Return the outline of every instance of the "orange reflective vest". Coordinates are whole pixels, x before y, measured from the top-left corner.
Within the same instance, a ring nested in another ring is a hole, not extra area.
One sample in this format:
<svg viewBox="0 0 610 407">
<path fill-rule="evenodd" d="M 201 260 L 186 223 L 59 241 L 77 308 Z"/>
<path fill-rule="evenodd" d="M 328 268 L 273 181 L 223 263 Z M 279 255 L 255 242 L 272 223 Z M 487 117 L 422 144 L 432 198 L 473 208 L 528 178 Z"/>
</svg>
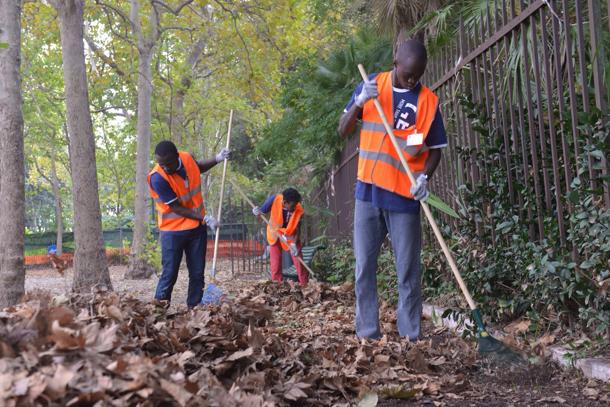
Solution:
<svg viewBox="0 0 610 407">
<path fill-rule="evenodd" d="M 269 245 L 275 245 L 278 239 L 278 234 L 283 234 L 290 244 L 296 241 L 296 234 L 300 219 L 304 211 L 302 205 L 298 202 L 293 213 L 288 222 L 287 227 L 283 228 L 283 216 L 282 212 L 283 194 L 277 194 L 273 202 L 270 214 L 270 225 L 267 226 L 267 238 Z M 288 246 L 280 240 L 281 245 L 284 250 L 289 250 Z"/>
<path fill-rule="evenodd" d="M 372 100 L 364 103 L 361 129 L 357 179 L 363 182 L 368 183 L 408 198 L 414 198 L 410 192 L 411 183 L 395 149 Z M 438 100 L 437 96 L 428 88 L 422 85 L 418 97 L 415 125 L 403 130 L 393 130 L 409 166 L 415 177 L 424 172 L 426 162 L 429 152 L 425 141 L 436 113 Z M 392 71 L 379 73 L 376 79 L 379 91 L 379 100 L 386 116 L 390 122 L 394 118 L 393 107 Z"/>
<path fill-rule="evenodd" d="M 157 163 L 148 176 L 148 180 L 150 193 L 155 203 L 158 215 L 158 226 L 161 231 L 176 231 L 187 230 L 197 228 L 201 223 L 197 220 L 183 217 L 173 212 L 170 207 L 162 201 L 159 196 L 153 189 L 150 182 L 151 176 L 155 173 L 160 174 L 169 184 L 176 195 L 181 206 L 194 210 L 200 213 L 202 217 L 205 216 L 205 209 L 201 192 L 201 185 L 200 170 L 196 162 L 189 153 L 180 151 L 179 156 L 186 171 L 187 178 L 186 180 L 176 173 L 169 176 Z"/>
</svg>

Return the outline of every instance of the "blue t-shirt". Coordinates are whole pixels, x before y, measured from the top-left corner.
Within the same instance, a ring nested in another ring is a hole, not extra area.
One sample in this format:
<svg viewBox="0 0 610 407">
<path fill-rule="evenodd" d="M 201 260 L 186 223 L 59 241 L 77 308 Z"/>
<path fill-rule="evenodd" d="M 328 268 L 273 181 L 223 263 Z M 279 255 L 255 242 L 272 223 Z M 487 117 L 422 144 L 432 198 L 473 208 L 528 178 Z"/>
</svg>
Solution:
<svg viewBox="0 0 610 407">
<path fill-rule="evenodd" d="M 373 206 L 390 211 L 405 213 L 418 213 L 420 205 L 419 201 L 407 198 L 371 184 L 359 181 L 357 181 L 355 191 L 355 197 L 360 200 L 372 202 Z M 409 90 L 393 87 L 393 98 L 394 128 L 400 130 L 405 129 L 415 124 L 418 98 L 421 85 L 418 83 L 413 89 Z M 425 143 L 430 149 L 447 147 L 447 139 L 442 117 L 439 109 L 437 109 L 435 117 L 433 121 L 429 132 L 426 138 Z M 361 91 L 363 86 L 363 82 L 359 83 L 345 109 L 346 113 L 352 106 L 356 97 Z M 369 74 L 369 80 L 374 80 L 378 73 Z"/>
<path fill-rule="evenodd" d="M 270 212 L 272 208 L 273 202 L 276 196 L 277 195 L 273 194 L 268 197 L 260 208 L 261 212 L 264 213 L 268 213 Z M 286 209 L 282 208 L 282 210 L 283 222 L 282 227 L 287 227 L 289 221 L 293 213 L 286 210 Z"/>
</svg>

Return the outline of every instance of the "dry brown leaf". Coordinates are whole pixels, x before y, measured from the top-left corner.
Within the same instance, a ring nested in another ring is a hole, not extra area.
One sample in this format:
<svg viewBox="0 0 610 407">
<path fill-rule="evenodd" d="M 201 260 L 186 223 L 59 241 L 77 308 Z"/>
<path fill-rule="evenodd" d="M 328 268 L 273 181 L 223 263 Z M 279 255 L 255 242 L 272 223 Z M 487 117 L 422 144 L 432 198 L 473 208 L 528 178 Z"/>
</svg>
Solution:
<svg viewBox="0 0 610 407">
<path fill-rule="evenodd" d="M 61 350 L 69 350 L 80 349 L 84 348 L 86 341 L 85 337 L 81 333 L 77 331 L 72 329 L 66 328 L 60 326 L 58 320 L 53 321 L 51 331 L 52 333 L 49 338 L 53 343 L 54 341 L 56 347 Z"/>
<path fill-rule="evenodd" d="M 377 406 L 379 398 L 377 394 L 372 392 L 364 395 L 358 403 L 357 407 L 373 407 Z"/>
<path fill-rule="evenodd" d="M 445 356 L 439 356 L 428 361 L 429 364 L 434 366 L 438 366 L 442 365 L 446 363 L 446 359 Z"/>
<path fill-rule="evenodd" d="M 556 339 L 555 335 L 554 335 L 547 333 L 537 340 L 536 344 L 542 344 L 540 345 L 546 346 L 550 345 L 554 343 Z"/>
<path fill-rule="evenodd" d="M 39 372 L 36 372 L 28 377 L 28 389 L 27 398 L 30 403 L 34 404 L 35 400 L 43 393 L 47 385 L 47 377 Z"/>
<path fill-rule="evenodd" d="M 75 315 L 74 311 L 69 308 L 61 306 L 63 307 L 55 307 L 51 308 L 47 311 L 46 316 L 48 323 L 49 328 L 52 328 L 53 321 L 58 321 L 60 326 L 67 326 L 71 325 L 74 321 Z"/>
<path fill-rule="evenodd" d="M 121 322 L 124 320 L 123 315 L 121 311 L 117 306 L 114 305 L 110 305 L 106 307 L 105 311 L 108 316 L 116 320 L 117 321 Z"/>
<path fill-rule="evenodd" d="M 265 341 L 265 340 L 261 333 L 253 326 L 251 322 L 249 322 L 247 334 L 248 339 L 248 343 L 250 347 L 255 349 L 259 349 L 264 345 Z"/>
<path fill-rule="evenodd" d="M 234 361 L 247 357 L 252 356 L 254 353 L 254 349 L 250 347 L 246 349 L 245 350 L 236 352 L 229 356 L 226 360 L 229 361 Z"/>
<path fill-rule="evenodd" d="M 566 399 L 563 398 L 558 396 L 552 396 L 550 397 L 545 397 L 538 400 L 537 399 L 537 403 L 557 403 L 562 404 L 566 403 Z"/>
<path fill-rule="evenodd" d="M 193 395 L 187 391 L 185 391 L 183 387 L 175 384 L 164 379 L 161 379 L 160 382 L 161 388 L 169 394 L 178 402 L 180 406 L 185 406 L 192 397 Z"/>
<path fill-rule="evenodd" d="M 66 391 L 66 387 L 70 381 L 74 378 L 75 372 L 71 370 L 60 364 L 56 369 L 53 376 L 47 380 L 47 386 L 45 392 L 50 398 L 54 400 L 63 397 Z"/>
<path fill-rule="evenodd" d="M 504 327 L 504 331 L 515 335 L 521 334 L 527 332 L 531 324 L 531 320 L 517 320 Z"/>
<path fill-rule="evenodd" d="M 583 395 L 584 395 L 589 398 L 594 399 L 596 399 L 599 395 L 599 390 L 594 388 L 588 387 L 587 387 L 583 389 Z"/>
<path fill-rule="evenodd" d="M 288 391 L 284 393 L 284 398 L 295 401 L 300 399 L 303 398 L 307 398 L 307 394 L 300 388 L 297 386 L 293 386 Z"/>
</svg>

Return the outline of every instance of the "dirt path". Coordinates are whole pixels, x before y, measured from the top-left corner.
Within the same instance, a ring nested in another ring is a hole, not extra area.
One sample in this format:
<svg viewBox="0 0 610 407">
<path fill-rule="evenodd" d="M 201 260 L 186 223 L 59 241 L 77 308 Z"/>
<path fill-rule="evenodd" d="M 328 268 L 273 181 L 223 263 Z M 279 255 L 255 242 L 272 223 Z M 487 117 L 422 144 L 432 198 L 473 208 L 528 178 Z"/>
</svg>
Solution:
<svg viewBox="0 0 610 407">
<path fill-rule="evenodd" d="M 332 287 L 314 284 L 305 289 L 263 282 L 255 275 L 232 277 L 226 264 L 219 264 L 219 285 L 228 295 L 228 301 L 222 306 L 204 307 L 188 314 L 183 307 L 187 282 L 186 269 L 181 272 L 174 292 L 174 304 L 167 314 L 161 314 L 149 305 L 157 278 L 141 281 L 122 280 L 125 267 L 111 267 L 111 275 L 116 292 L 132 295 L 145 302 L 135 303 L 127 297 L 102 298 L 94 318 L 106 324 L 113 319 L 139 321 L 140 327 L 125 324 L 121 334 L 143 344 L 141 350 L 159 366 L 147 373 L 136 393 L 114 392 L 114 388 L 101 390 L 104 396 L 114 400 L 120 394 L 126 405 L 133 405 L 143 393 L 149 395 L 153 404 L 198 405 L 204 399 L 211 405 L 289 405 L 355 405 L 364 397 L 363 405 L 395 406 L 406 405 L 439 406 L 522 406 L 527 405 L 604 406 L 610 404 L 607 384 L 585 380 L 575 371 L 565 371 L 548 362 L 523 368 L 491 364 L 478 358 L 474 344 L 425 322 L 422 341 L 411 343 L 396 336 L 394 310 L 384 306 L 381 311 L 384 336 L 380 341 L 362 341 L 355 337 L 353 327 L 353 287 L 348 284 Z M 63 294 L 71 279 L 55 275 L 52 270 L 32 270 L 27 272 L 26 289 L 46 289 L 56 295 Z M 126 349 L 138 350 L 128 346 L 107 356 L 127 360 Z M 171 370 L 172 383 L 163 382 Z M 98 363 L 103 367 L 111 363 L 109 359 Z M 140 332 L 148 332 L 145 339 Z"/>
<path fill-rule="evenodd" d="M 70 293 L 73 275 L 73 268 L 66 269 L 63 277 L 52 268 L 26 270 L 25 293 L 37 290 L 45 290 L 54 295 L 60 295 Z M 123 278 L 128 266 L 120 265 L 118 266 L 110 266 L 109 270 L 114 290 L 119 293 L 128 293 L 144 301 L 148 301 L 153 298 L 158 280 L 157 275 L 145 280 L 127 280 Z M 240 272 L 239 278 L 235 278 L 231 274 L 230 260 L 220 259 L 217 265 L 219 286 L 228 288 L 234 285 L 233 280 L 258 279 L 258 276 L 248 275 Z M 188 285 L 188 275 L 184 261 L 181 266 L 177 281 L 172 294 L 172 307 L 177 308 L 181 305 L 185 305 Z M 209 264 L 206 273 L 206 280 L 209 281 Z"/>
</svg>

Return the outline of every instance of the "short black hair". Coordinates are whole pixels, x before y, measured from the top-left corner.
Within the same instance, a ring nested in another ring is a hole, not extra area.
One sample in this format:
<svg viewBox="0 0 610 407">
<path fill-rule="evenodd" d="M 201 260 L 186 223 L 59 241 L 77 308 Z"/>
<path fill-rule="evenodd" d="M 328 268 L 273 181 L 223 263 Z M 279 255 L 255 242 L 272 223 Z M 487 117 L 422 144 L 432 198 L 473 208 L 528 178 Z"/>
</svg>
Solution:
<svg viewBox="0 0 610 407">
<path fill-rule="evenodd" d="M 160 157 L 165 157 L 169 155 L 179 156 L 178 155 L 178 151 L 176 145 L 171 141 L 167 140 L 163 140 L 156 145 L 155 150 L 155 155 L 159 156 Z"/>
<path fill-rule="evenodd" d="M 421 61 L 425 66 L 427 62 L 427 51 L 425 45 L 420 41 L 416 39 L 410 39 L 398 44 L 396 51 L 395 60 L 405 59 L 411 57 L 413 57 Z"/>
<path fill-rule="evenodd" d="M 286 188 L 282 193 L 284 201 L 289 202 L 301 203 L 302 198 L 300 194 L 296 189 L 292 188 Z"/>
</svg>

